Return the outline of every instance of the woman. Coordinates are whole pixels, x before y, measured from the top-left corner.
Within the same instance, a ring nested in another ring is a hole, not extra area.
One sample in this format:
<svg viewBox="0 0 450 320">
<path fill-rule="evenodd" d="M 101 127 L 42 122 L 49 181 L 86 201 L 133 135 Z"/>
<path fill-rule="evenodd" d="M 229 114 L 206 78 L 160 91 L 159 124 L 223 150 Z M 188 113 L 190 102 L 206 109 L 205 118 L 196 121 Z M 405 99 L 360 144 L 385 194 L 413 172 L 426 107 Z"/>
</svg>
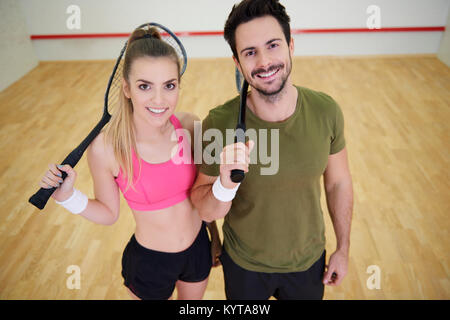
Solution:
<svg viewBox="0 0 450 320">
<path fill-rule="evenodd" d="M 136 299 L 170 299 L 176 285 L 179 299 L 201 299 L 205 291 L 211 266 L 216 265 L 220 254 L 220 244 L 216 224 L 208 225 L 213 245 L 209 241 L 205 225 L 190 202 L 189 193 L 197 174 L 189 143 L 184 147 L 189 140 L 182 127 L 193 133 L 194 121 L 199 118 L 188 113 L 174 113 L 178 100 L 180 80 L 180 64 L 174 48 L 164 42 L 156 29 L 136 29 L 129 38 L 123 68 L 122 96 L 119 108 L 104 131 L 92 142 L 87 151 L 88 162 L 94 183 L 95 199 L 89 199 L 73 187 L 77 173 L 68 165 L 62 166 L 50 165 L 40 184 L 43 188 L 58 187 L 52 196 L 57 202 L 73 212 L 99 224 L 110 225 L 117 221 L 119 214 L 119 188 L 130 206 L 136 222 L 136 229 L 124 251 L 122 261 L 122 274 L 130 295 Z M 61 171 L 68 173 L 66 179 L 62 182 Z M 174 160 L 178 156 L 192 161 Z M 176 150 L 174 157 L 172 150 Z"/>
</svg>

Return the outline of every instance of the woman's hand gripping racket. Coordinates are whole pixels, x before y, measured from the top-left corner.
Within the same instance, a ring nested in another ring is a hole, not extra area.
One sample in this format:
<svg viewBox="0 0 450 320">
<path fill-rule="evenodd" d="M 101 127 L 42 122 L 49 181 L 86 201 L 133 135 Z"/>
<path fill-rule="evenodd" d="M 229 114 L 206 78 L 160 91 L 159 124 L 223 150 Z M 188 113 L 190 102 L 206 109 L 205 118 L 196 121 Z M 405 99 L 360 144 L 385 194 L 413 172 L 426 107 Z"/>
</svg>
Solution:
<svg viewBox="0 0 450 320">
<path fill-rule="evenodd" d="M 248 87 L 248 83 L 236 67 L 235 74 L 236 82 L 236 86 L 240 95 L 240 102 L 238 120 L 237 126 L 236 128 L 235 143 L 240 142 L 245 143 L 245 133 L 246 129 L 245 120 L 245 115 L 246 103 Z M 233 169 L 230 174 L 230 178 L 233 182 L 238 183 L 244 179 L 245 175 L 244 171 L 239 169 Z"/>
<path fill-rule="evenodd" d="M 72 168 L 78 163 L 86 149 L 99 133 L 104 126 L 108 123 L 111 117 L 111 112 L 113 108 L 119 101 L 121 87 L 123 58 L 127 47 L 127 43 L 126 41 L 116 61 L 111 75 L 110 76 L 104 98 L 104 105 L 102 118 L 85 139 L 62 161 L 61 165 L 69 164 Z M 157 29 L 161 35 L 163 41 L 165 41 L 173 47 L 177 53 L 180 59 L 180 67 L 181 65 L 180 75 L 182 75 L 186 69 L 187 61 L 186 51 L 178 38 L 167 28 L 157 23 L 147 23 L 137 27 L 144 29 L 152 27 Z M 30 197 L 29 202 L 40 209 L 44 208 L 48 200 L 56 189 L 55 187 L 47 189 L 41 187 L 35 194 Z M 64 180 L 67 176 L 66 172 L 62 172 L 62 179 Z"/>
</svg>

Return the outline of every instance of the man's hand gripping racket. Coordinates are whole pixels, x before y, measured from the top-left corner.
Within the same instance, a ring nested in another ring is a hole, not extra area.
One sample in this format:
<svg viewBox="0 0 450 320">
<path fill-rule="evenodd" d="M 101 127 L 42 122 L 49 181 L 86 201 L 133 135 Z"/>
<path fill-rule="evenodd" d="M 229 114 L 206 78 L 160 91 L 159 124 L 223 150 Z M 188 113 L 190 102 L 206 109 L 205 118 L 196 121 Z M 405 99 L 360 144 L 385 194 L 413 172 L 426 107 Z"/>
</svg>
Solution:
<svg viewBox="0 0 450 320">
<path fill-rule="evenodd" d="M 244 78 L 237 68 L 235 70 L 236 86 L 240 95 L 240 100 L 238 120 L 237 126 L 236 128 L 235 143 L 241 143 L 245 144 L 245 133 L 246 129 L 245 120 L 245 115 L 246 103 L 248 87 L 248 82 Z M 245 175 L 244 170 L 240 169 L 233 169 L 230 175 L 230 179 L 235 183 L 240 183 L 244 179 Z"/>
</svg>

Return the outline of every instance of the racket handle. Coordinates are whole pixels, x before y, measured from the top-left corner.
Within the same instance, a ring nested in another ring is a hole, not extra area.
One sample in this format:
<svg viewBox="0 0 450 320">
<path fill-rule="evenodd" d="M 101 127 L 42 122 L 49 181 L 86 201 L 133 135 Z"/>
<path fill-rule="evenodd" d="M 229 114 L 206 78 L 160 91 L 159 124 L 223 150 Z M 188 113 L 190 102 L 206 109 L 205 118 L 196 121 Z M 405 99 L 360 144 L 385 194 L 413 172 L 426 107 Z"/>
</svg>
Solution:
<svg viewBox="0 0 450 320">
<path fill-rule="evenodd" d="M 237 169 L 233 169 L 230 176 L 231 180 L 235 183 L 239 183 L 245 178 L 245 174 L 243 170 Z"/>
<path fill-rule="evenodd" d="M 48 189 L 40 188 L 35 194 L 30 197 L 29 202 L 39 209 L 42 210 L 45 206 L 51 196 L 56 189 L 56 188 L 52 187 L 54 188 Z"/>
<path fill-rule="evenodd" d="M 53 187 L 48 189 L 42 188 L 41 188 L 33 195 L 29 198 L 29 202 L 39 209 L 42 210 L 45 206 L 51 196 L 57 188 Z M 67 176 L 67 172 L 62 172 L 62 177 L 63 181 Z"/>
<path fill-rule="evenodd" d="M 241 123 L 239 123 L 236 129 L 235 142 L 240 142 L 245 143 L 245 132 L 246 128 L 245 124 Z M 235 183 L 240 183 L 245 177 L 245 173 L 243 170 L 237 169 L 233 169 L 230 175 L 230 179 Z"/>
<path fill-rule="evenodd" d="M 79 146 L 72 151 L 63 161 L 61 165 L 69 164 L 73 169 L 81 158 L 83 154 L 89 145 L 100 132 L 101 130 L 109 120 L 111 116 L 105 113 L 99 122 L 92 130 L 86 138 L 81 142 Z M 42 210 L 45 206 L 51 196 L 56 189 L 55 187 L 48 189 L 40 188 L 36 193 L 29 198 L 29 202 L 39 209 Z M 62 179 L 64 180 L 67 175 L 65 172 L 62 172 Z"/>
<path fill-rule="evenodd" d="M 48 189 L 41 188 L 33 195 L 29 198 L 29 202 L 39 209 L 42 210 L 45 206 L 51 196 L 56 189 L 57 188 L 53 187 Z M 73 169 L 81 158 L 85 150 L 91 141 L 87 141 L 85 140 L 65 158 L 61 164 L 62 165 L 69 164 Z M 67 176 L 66 172 L 62 171 L 62 178 L 64 181 Z"/>
</svg>

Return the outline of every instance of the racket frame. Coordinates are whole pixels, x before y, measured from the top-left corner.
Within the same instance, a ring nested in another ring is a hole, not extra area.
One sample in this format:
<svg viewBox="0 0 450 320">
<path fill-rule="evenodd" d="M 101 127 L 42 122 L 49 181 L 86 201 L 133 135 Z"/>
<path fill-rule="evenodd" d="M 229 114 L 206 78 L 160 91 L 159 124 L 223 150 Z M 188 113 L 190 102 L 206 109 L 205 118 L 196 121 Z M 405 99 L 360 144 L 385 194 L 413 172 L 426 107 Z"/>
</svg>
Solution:
<svg viewBox="0 0 450 320">
<path fill-rule="evenodd" d="M 244 78 L 242 85 L 241 84 L 241 80 L 243 77 L 240 73 L 237 67 L 235 71 L 236 80 L 236 84 L 237 88 L 240 93 L 240 100 L 238 118 L 236 129 L 235 139 L 235 143 L 241 142 L 245 144 L 245 135 L 246 127 L 245 120 L 246 104 L 248 88 L 249 84 Z M 233 182 L 238 183 L 242 182 L 245 177 L 245 172 L 240 169 L 233 169 L 230 174 L 230 178 Z"/>
</svg>

